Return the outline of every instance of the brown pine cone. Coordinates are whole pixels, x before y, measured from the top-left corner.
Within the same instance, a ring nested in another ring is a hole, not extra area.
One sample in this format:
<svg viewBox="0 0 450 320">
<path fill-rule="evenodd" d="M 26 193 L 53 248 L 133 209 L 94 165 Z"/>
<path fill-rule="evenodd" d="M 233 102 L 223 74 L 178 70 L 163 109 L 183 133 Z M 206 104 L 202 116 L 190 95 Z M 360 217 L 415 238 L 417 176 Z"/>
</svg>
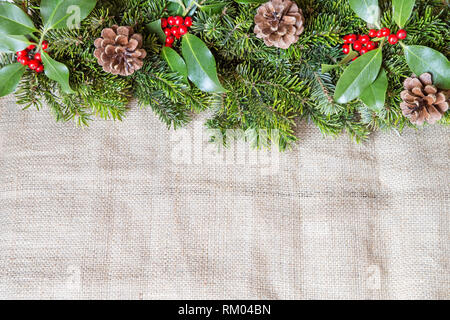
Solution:
<svg viewBox="0 0 450 320">
<path fill-rule="evenodd" d="M 96 48 L 94 54 L 100 64 L 105 72 L 127 76 L 131 75 L 136 71 L 142 68 L 143 64 L 143 60 L 147 55 L 146 51 L 142 48 L 143 42 L 143 38 L 141 34 L 135 34 L 132 27 L 126 26 L 120 26 L 115 25 L 110 28 L 106 28 L 102 30 L 101 37 L 95 40 L 94 44 Z"/>
<path fill-rule="evenodd" d="M 302 11 L 295 3 L 290 0 L 271 0 L 258 8 L 255 18 L 256 25 L 254 31 L 257 37 L 263 39 L 266 45 L 270 47 L 274 46 L 282 49 L 286 49 L 299 40 L 299 36 L 303 33 L 305 20 Z"/>
<path fill-rule="evenodd" d="M 412 124 L 421 125 L 426 121 L 431 124 L 433 124 L 440 120 L 449 107 L 447 99 L 447 93 L 438 89 L 433 85 L 432 76 L 428 73 L 424 73 L 418 78 L 414 75 L 404 81 L 404 86 L 405 90 L 401 92 L 401 97 L 403 101 L 400 106 L 404 116 L 408 117 Z"/>
</svg>

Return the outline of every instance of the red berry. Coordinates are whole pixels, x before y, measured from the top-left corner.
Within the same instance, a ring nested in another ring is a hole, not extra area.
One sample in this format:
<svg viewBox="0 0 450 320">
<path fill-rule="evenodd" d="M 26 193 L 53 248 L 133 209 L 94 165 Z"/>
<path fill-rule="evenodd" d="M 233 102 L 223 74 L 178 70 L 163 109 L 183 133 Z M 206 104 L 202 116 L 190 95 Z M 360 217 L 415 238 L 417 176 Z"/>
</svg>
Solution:
<svg viewBox="0 0 450 320">
<path fill-rule="evenodd" d="M 41 64 L 39 64 L 37 68 L 34 70 L 38 73 L 40 73 L 44 71 L 44 66 Z"/>
<path fill-rule="evenodd" d="M 167 27 L 168 23 L 167 19 L 166 18 L 162 18 L 161 21 L 161 26 L 163 29 Z"/>
<path fill-rule="evenodd" d="M 47 41 L 43 41 L 42 44 L 42 49 L 45 50 L 48 48 L 48 42 Z"/>
<path fill-rule="evenodd" d="M 24 50 L 16 52 L 16 54 L 18 57 L 22 57 L 27 56 L 28 52 L 27 50 Z"/>
<path fill-rule="evenodd" d="M 167 43 L 166 42 L 165 47 L 172 47 L 173 45 L 169 43 Z"/>
<path fill-rule="evenodd" d="M 395 45 L 398 41 L 398 37 L 394 34 L 391 34 L 388 39 L 388 41 L 391 45 Z"/>
<path fill-rule="evenodd" d="M 36 70 L 36 68 L 40 65 L 39 61 L 35 60 L 31 60 L 30 62 L 29 60 L 28 67 L 32 70 Z"/>
<path fill-rule="evenodd" d="M 359 41 L 363 44 L 367 44 L 370 40 L 370 37 L 367 35 L 363 35 L 359 37 Z"/>
<path fill-rule="evenodd" d="M 390 30 L 389 28 L 382 28 L 381 31 L 381 35 L 385 37 L 385 36 L 389 36 L 391 31 Z"/>
<path fill-rule="evenodd" d="M 166 36 L 170 36 L 172 33 L 171 28 L 166 28 L 165 27 L 164 32 Z"/>
<path fill-rule="evenodd" d="M 192 26 L 193 22 L 192 18 L 190 17 L 186 17 L 184 20 L 184 25 L 189 28 L 190 27 Z"/>
<path fill-rule="evenodd" d="M 17 59 L 17 60 L 20 64 L 24 65 L 28 65 L 29 61 L 30 61 L 28 57 L 26 56 L 22 56 Z"/>
<path fill-rule="evenodd" d="M 180 26 L 183 25 L 184 21 L 184 20 L 181 16 L 177 16 L 176 18 L 175 16 L 175 24 L 176 26 Z"/>
<path fill-rule="evenodd" d="M 180 34 L 179 27 L 175 26 L 171 28 L 171 31 L 172 35 L 176 37 L 177 38 L 181 37 L 180 36 Z"/>
<path fill-rule="evenodd" d="M 355 43 L 353 42 L 357 41 L 357 36 L 354 34 L 350 34 L 349 36 L 348 34 L 349 43 Z"/>
<path fill-rule="evenodd" d="M 31 46 L 30 44 L 27 48 L 27 50 L 33 50 L 37 47 L 33 44 Z"/>
<path fill-rule="evenodd" d="M 367 50 L 370 50 L 368 51 L 374 50 L 377 46 L 375 42 L 371 41 L 366 45 Z"/>
<path fill-rule="evenodd" d="M 166 40 L 166 44 L 173 44 L 175 40 L 174 36 L 171 35 L 167 37 Z"/>
<path fill-rule="evenodd" d="M 364 47 L 360 50 L 360 54 L 363 55 L 368 52 L 370 51 L 365 47 Z"/>
<path fill-rule="evenodd" d="M 175 17 L 171 16 L 167 19 L 168 24 L 172 26 L 175 25 Z"/>
<path fill-rule="evenodd" d="M 179 27 L 179 31 L 180 35 L 184 35 L 188 33 L 188 30 L 186 26 L 183 25 Z"/>
<path fill-rule="evenodd" d="M 354 58 L 351 60 L 354 61 L 358 58 L 358 56 Z"/>
<path fill-rule="evenodd" d="M 402 40 L 406 38 L 407 36 L 407 32 L 404 30 L 402 29 L 398 31 L 397 34 L 398 39 Z"/>
<path fill-rule="evenodd" d="M 345 54 L 349 54 L 350 53 L 350 49 L 349 45 L 344 45 L 343 48 L 343 53 Z"/>
<path fill-rule="evenodd" d="M 369 37 L 373 38 L 377 36 L 377 30 L 373 29 L 370 29 L 369 33 Z"/>
<path fill-rule="evenodd" d="M 353 44 L 353 49 L 357 51 L 360 51 L 362 49 L 362 45 L 361 42 L 357 41 L 356 40 Z"/>
<path fill-rule="evenodd" d="M 39 52 L 35 54 L 34 57 L 35 60 L 42 61 L 41 52 L 40 54 Z"/>
</svg>

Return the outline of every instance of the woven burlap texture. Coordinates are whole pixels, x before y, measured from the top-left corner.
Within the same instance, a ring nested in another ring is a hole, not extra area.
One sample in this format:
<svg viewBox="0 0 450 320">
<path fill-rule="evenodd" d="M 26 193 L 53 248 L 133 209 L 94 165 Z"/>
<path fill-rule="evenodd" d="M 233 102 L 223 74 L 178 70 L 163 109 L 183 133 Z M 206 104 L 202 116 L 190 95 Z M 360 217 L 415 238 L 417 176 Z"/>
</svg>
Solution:
<svg viewBox="0 0 450 320">
<path fill-rule="evenodd" d="M 203 123 L 198 118 L 184 131 L 176 133 L 167 130 L 150 110 L 141 110 L 133 106 L 124 122 L 94 121 L 89 128 L 76 128 L 73 123 L 56 123 L 48 111 L 20 110 L 11 96 L 0 100 L 0 299 L 299 299 L 448 299 L 450 290 L 449 257 L 450 174 L 448 169 L 450 129 L 436 126 L 417 131 L 408 130 L 401 137 L 395 133 L 375 134 L 366 144 L 356 145 L 346 137 L 325 140 L 315 128 L 301 123 L 297 133 L 302 140 L 292 152 L 260 158 L 242 148 L 229 152 L 225 163 L 214 157 L 215 149 L 198 140 L 198 130 Z M 192 158 L 177 156 L 184 147 L 191 151 Z"/>
</svg>

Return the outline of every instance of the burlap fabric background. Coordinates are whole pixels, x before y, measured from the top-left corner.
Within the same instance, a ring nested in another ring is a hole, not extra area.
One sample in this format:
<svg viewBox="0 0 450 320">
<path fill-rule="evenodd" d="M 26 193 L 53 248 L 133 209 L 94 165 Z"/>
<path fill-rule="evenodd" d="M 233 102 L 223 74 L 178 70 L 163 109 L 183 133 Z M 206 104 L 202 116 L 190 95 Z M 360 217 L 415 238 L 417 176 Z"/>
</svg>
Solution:
<svg viewBox="0 0 450 320">
<path fill-rule="evenodd" d="M 298 133 L 303 139 L 294 151 L 280 156 L 257 157 L 256 153 L 237 148 L 223 161 L 216 158 L 206 142 L 202 144 L 198 136 L 199 121 L 177 135 L 167 130 L 150 111 L 133 108 L 123 123 L 95 121 L 90 128 L 80 129 L 71 124 L 56 124 L 47 111 L 21 111 L 10 96 L 1 100 L 0 113 L 0 298 L 149 299 L 295 299 L 355 298 L 360 299 L 448 299 L 450 290 L 449 255 L 450 174 L 448 168 L 450 130 L 438 126 L 418 132 L 409 130 L 402 137 L 395 134 L 377 134 L 365 145 L 356 145 L 345 136 L 337 140 L 323 139 L 316 129 L 302 124 Z"/>
</svg>

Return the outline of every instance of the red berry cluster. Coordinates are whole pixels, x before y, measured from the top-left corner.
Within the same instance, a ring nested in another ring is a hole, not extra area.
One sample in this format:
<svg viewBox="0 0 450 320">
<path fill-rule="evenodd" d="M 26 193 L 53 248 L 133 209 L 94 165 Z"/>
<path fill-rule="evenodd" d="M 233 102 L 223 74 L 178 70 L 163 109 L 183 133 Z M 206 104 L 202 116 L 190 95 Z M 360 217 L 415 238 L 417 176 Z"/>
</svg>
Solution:
<svg viewBox="0 0 450 320">
<path fill-rule="evenodd" d="M 161 18 L 161 26 L 166 36 L 166 41 L 165 46 L 172 47 L 176 39 L 180 39 L 184 35 L 188 33 L 188 28 L 191 27 L 193 22 L 191 17 L 187 17 L 183 19 L 181 16 L 171 16 L 168 18 Z"/>
<path fill-rule="evenodd" d="M 350 46 L 361 55 L 366 53 L 377 48 L 379 43 L 376 41 L 372 41 L 373 38 L 380 38 L 387 37 L 388 42 L 392 45 L 395 45 L 398 41 L 406 38 L 407 34 L 405 30 L 400 30 L 395 34 L 391 34 L 391 30 L 388 28 L 383 28 L 380 30 L 371 29 L 368 35 L 360 35 L 358 36 L 354 34 L 347 35 L 343 38 L 344 42 L 343 51 L 346 55 L 350 53 Z M 353 60 L 357 59 L 356 56 Z"/>
<path fill-rule="evenodd" d="M 44 71 L 44 67 L 42 63 L 42 60 L 41 53 L 36 50 L 37 46 L 33 44 L 31 45 L 30 45 L 24 50 L 16 52 L 17 57 L 17 61 L 21 64 L 25 66 L 27 66 L 32 70 L 37 71 L 35 72 L 40 73 Z M 43 41 L 42 45 L 42 49 L 45 51 L 48 47 L 48 43 L 47 41 Z"/>
</svg>

